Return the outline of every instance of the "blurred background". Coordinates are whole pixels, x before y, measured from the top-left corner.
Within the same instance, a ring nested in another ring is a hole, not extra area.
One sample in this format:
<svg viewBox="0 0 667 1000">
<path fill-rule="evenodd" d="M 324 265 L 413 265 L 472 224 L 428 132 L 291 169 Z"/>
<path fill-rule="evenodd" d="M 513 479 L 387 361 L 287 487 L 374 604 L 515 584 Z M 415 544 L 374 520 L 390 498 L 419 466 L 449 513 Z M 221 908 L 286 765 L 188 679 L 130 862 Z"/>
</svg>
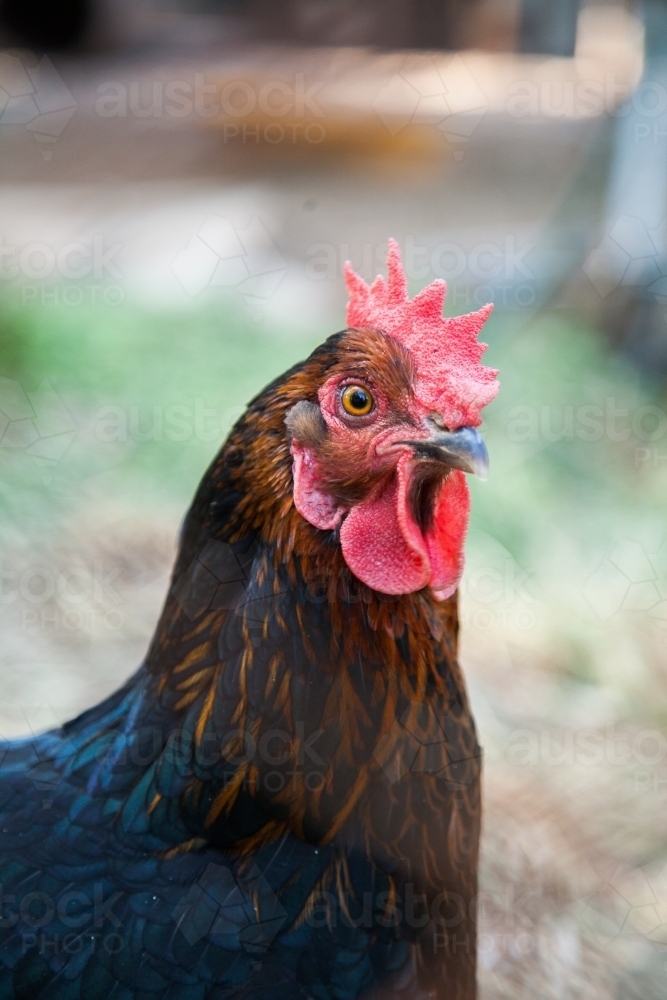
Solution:
<svg viewBox="0 0 667 1000">
<path fill-rule="evenodd" d="M 490 998 L 667 998 L 667 281 L 667 2 L 649 0 L 642 6 L 557 0 L 142 0 L 2 0 L 0 72 L 0 734 L 8 738 L 61 723 L 115 689 L 141 662 L 165 593 L 180 521 L 204 470 L 249 397 L 344 323 L 343 263 L 348 257 L 367 280 L 383 269 L 388 235 L 399 239 L 412 292 L 437 277 L 448 280 L 448 315 L 494 301 L 486 360 L 501 369 L 502 393 L 484 413 L 493 470 L 488 484 L 473 483 L 473 513 L 462 593 L 462 655 L 486 757 L 480 951 L 482 996 Z"/>
</svg>

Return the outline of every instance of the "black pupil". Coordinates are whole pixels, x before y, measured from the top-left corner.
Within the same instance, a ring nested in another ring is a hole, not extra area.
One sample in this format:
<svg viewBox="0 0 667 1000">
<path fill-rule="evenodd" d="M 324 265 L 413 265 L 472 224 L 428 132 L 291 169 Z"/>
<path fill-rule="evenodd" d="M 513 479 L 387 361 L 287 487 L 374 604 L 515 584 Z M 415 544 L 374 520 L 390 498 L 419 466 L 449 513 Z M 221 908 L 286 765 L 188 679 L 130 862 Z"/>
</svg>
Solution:
<svg viewBox="0 0 667 1000">
<path fill-rule="evenodd" d="M 366 408 L 368 403 L 368 397 L 366 392 L 361 389 L 356 389 L 349 395 L 349 403 L 353 409 L 362 410 Z"/>
</svg>

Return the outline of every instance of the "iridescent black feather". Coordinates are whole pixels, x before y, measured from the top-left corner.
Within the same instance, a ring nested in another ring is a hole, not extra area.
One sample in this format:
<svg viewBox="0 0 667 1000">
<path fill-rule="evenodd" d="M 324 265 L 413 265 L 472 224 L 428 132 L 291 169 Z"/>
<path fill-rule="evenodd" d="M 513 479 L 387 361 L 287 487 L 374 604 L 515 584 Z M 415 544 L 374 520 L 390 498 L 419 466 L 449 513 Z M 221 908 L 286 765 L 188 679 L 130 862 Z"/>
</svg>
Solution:
<svg viewBox="0 0 667 1000">
<path fill-rule="evenodd" d="M 60 730 L 0 747 L 0 1000 L 351 1000 L 360 996 L 470 998 L 475 996 L 475 918 L 480 753 L 456 656 L 456 599 L 438 604 L 427 591 L 392 599 L 371 591 L 349 574 L 334 533 L 314 530 L 293 509 L 287 413 L 299 400 L 316 401 L 317 386 L 346 352 L 345 335 L 338 335 L 255 398 L 204 479 L 186 521 L 170 592 L 146 661 L 121 691 Z"/>
</svg>

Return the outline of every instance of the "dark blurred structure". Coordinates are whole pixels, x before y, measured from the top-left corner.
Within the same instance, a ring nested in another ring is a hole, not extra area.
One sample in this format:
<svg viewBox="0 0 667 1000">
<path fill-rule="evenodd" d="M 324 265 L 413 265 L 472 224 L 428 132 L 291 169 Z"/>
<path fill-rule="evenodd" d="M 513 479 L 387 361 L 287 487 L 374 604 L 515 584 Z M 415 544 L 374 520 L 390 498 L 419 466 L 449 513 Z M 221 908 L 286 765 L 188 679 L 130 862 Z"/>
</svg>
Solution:
<svg viewBox="0 0 667 1000">
<path fill-rule="evenodd" d="M 386 48 L 445 49 L 454 45 L 462 8 L 472 5 L 464 0 L 364 0 L 330 0 L 324 4 L 316 0 L 291 0 L 278 4 L 270 0 L 249 0 L 238 5 L 237 11 L 251 21 L 259 36 L 264 38 L 313 45 L 329 44 L 338 45 L 368 45 Z"/>
<path fill-rule="evenodd" d="M 140 0 L 132 4 L 119 0 L 62 0 L 53 4 L 45 0 L 3 0 L 0 4 L 1 25 L 5 43 L 23 45 L 38 51 L 60 50 L 89 45 L 100 48 L 150 44 L 151 24 L 155 27 L 155 41 L 163 37 L 164 20 L 192 18 L 202 14 L 219 21 L 221 35 L 238 42 L 265 41 L 311 46 L 364 46 L 382 49 L 441 50 L 472 48 L 518 51 L 568 57 L 574 52 L 579 0 L 383 0 L 282 0 L 206 0 L 194 4 L 186 0 L 164 0 L 155 4 Z"/>
<path fill-rule="evenodd" d="M 523 0 L 519 33 L 519 52 L 571 57 L 574 53 L 576 38 L 577 20 L 580 4 L 579 0 Z"/>
<path fill-rule="evenodd" d="M 648 377 L 662 382 L 667 376 L 667 0 L 646 0 L 642 5 L 645 59 L 643 79 L 631 97 L 616 113 L 602 240 L 588 261 L 591 278 L 603 295 L 602 324 L 615 344 L 637 364 Z"/>
<path fill-rule="evenodd" d="M 19 0 L 3 0 L 0 9 L 2 25 L 10 43 L 27 46 L 38 51 L 54 51 L 71 48 L 79 44 L 85 36 L 91 17 L 91 6 L 88 0 Z"/>
<path fill-rule="evenodd" d="M 521 3 L 514 0 L 365 0 L 287 0 L 279 5 L 269 0 L 241 0 L 234 6 L 237 15 L 250 24 L 254 33 L 264 39 L 310 45 L 361 45 L 392 49 L 443 50 L 467 47 L 516 48 L 523 52 L 569 57 L 574 54 L 579 0 L 525 0 Z"/>
</svg>

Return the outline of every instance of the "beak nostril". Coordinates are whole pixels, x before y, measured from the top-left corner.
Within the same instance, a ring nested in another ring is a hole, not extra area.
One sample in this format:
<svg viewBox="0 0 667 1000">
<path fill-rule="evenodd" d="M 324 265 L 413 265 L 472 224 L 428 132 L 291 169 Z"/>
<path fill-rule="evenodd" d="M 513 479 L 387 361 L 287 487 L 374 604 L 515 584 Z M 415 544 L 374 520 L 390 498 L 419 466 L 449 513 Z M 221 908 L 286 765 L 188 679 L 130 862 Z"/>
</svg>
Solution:
<svg viewBox="0 0 667 1000">
<path fill-rule="evenodd" d="M 444 431 L 449 432 L 450 428 L 448 426 L 445 422 L 443 418 L 439 413 L 434 412 L 429 414 L 429 419 L 440 429 Z"/>
<path fill-rule="evenodd" d="M 465 426 L 449 431 L 439 428 L 426 438 L 394 442 L 394 446 L 399 445 L 410 445 L 416 458 L 433 462 L 469 473 L 473 473 L 485 480 L 488 474 L 488 454 L 485 444 L 476 428 Z"/>
</svg>

